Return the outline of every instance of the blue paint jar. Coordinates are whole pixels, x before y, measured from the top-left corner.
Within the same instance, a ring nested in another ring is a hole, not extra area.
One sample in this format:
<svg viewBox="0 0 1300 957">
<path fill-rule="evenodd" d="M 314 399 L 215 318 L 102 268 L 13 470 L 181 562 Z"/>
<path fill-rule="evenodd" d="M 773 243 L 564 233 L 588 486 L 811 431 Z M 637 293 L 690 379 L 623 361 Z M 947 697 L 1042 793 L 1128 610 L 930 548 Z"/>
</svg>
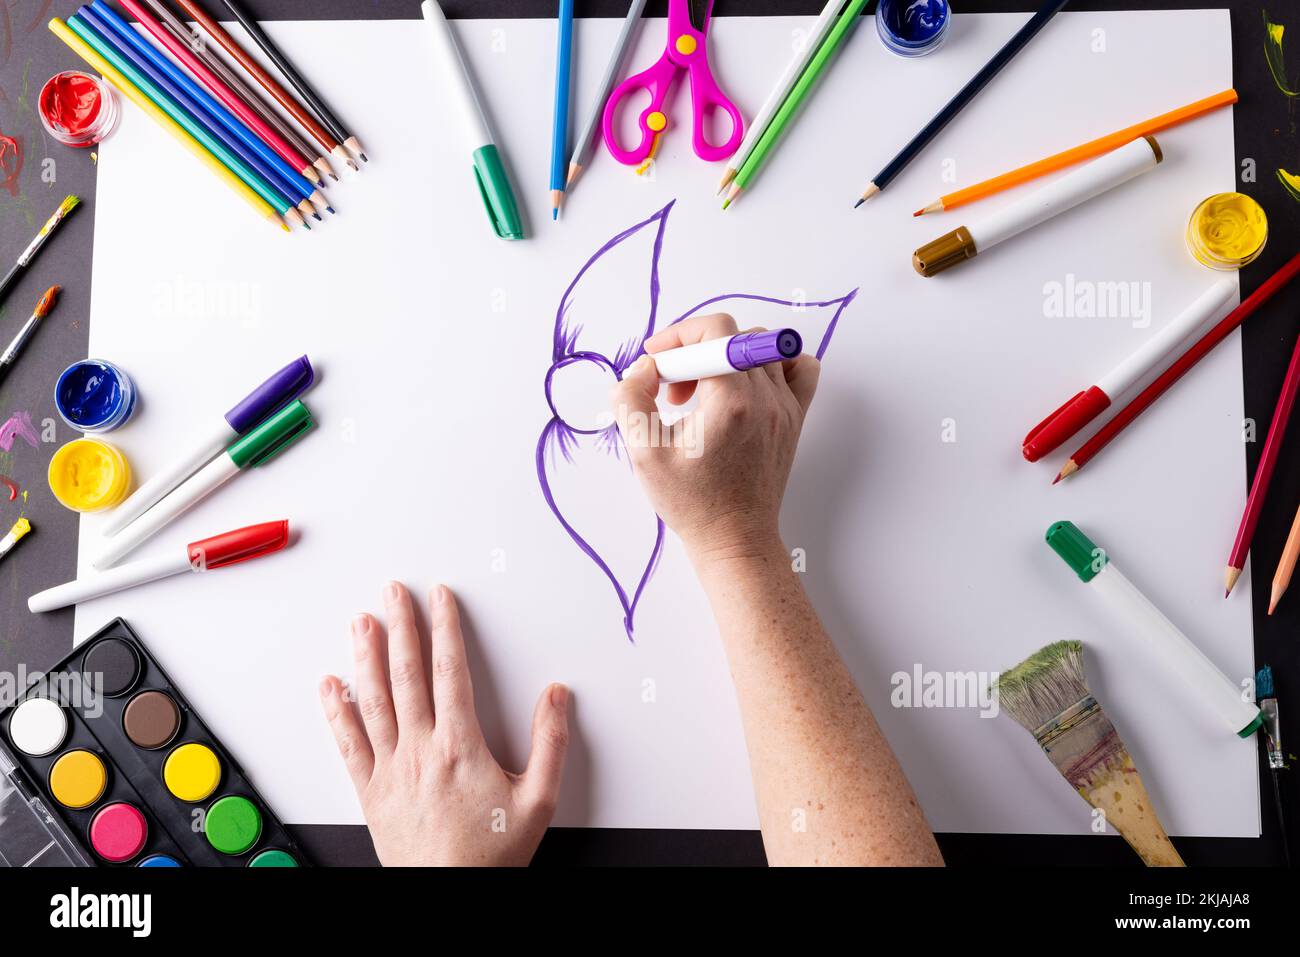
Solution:
<svg viewBox="0 0 1300 957">
<path fill-rule="evenodd" d="M 62 373 L 57 381 L 54 398 L 59 414 L 69 426 L 86 434 L 106 433 L 117 429 L 128 421 L 136 406 L 137 392 L 131 379 L 123 370 L 104 360 L 88 359 L 73 364 Z"/>
<path fill-rule="evenodd" d="M 877 31 L 886 48 L 899 55 L 909 57 L 923 56 L 939 48 L 946 36 L 951 18 L 947 0 L 879 0 L 875 16 Z"/>
</svg>

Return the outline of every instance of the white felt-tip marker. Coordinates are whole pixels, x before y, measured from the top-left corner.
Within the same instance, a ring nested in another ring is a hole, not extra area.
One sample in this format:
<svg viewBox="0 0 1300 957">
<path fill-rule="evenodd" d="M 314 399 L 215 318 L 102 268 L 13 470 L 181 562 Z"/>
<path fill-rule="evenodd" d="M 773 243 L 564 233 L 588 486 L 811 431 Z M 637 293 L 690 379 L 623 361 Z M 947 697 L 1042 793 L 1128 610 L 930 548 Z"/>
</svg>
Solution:
<svg viewBox="0 0 1300 957">
<path fill-rule="evenodd" d="M 29 610 L 34 613 L 46 612 L 105 596 L 133 587 L 192 571 L 206 571 L 229 566 L 282 550 L 289 542 L 289 528 L 287 519 L 245 527 L 191 543 L 184 550 L 164 556 L 132 562 L 104 572 L 53 587 L 30 597 L 28 601 Z"/>
<path fill-rule="evenodd" d="M 693 381 L 744 371 L 775 362 L 796 358 L 802 351 L 802 338 L 795 329 L 786 328 L 774 330 L 746 333 L 697 343 L 651 354 L 662 383 Z"/>
<path fill-rule="evenodd" d="M 275 457 L 295 442 L 314 424 L 307 408 L 300 400 L 296 400 L 234 443 L 110 542 L 107 547 L 92 563 L 95 569 L 101 571 L 114 565 L 191 507 L 217 490 L 247 468 L 259 466 Z"/>
<path fill-rule="evenodd" d="M 930 277 L 1042 223 L 1155 167 L 1162 161 L 1163 153 L 1154 137 L 1144 136 L 1103 155 L 969 226 L 962 226 L 917 249 L 913 256 L 913 266 L 923 277 Z"/>
<path fill-rule="evenodd" d="M 202 429 L 202 435 L 187 452 L 143 484 L 115 511 L 103 529 L 103 534 L 110 537 L 116 535 L 142 515 L 241 436 L 256 427 L 272 413 L 295 399 L 314 383 L 314 371 L 306 355 L 294 360 L 276 372 L 226 413 L 218 422 L 211 422 Z"/>
</svg>

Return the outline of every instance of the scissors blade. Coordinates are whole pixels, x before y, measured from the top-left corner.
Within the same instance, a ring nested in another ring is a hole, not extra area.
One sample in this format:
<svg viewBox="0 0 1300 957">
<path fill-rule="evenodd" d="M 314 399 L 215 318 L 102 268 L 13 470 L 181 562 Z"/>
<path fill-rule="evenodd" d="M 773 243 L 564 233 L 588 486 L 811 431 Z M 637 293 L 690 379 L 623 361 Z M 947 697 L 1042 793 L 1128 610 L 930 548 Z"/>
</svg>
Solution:
<svg viewBox="0 0 1300 957">
<path fill-rule="evenodd" d="M 712 0 L 688 0 L 688 14 L 691 26 L 698 32 L 705 34 L 712 4 Z"/>
</svg>

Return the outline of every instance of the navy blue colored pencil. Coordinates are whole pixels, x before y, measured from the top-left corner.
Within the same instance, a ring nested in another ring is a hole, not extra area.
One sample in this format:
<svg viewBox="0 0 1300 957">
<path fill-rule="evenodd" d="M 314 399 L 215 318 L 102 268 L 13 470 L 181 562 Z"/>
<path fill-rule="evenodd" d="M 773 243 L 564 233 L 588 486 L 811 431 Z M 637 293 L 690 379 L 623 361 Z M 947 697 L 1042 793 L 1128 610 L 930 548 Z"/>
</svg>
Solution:
<svg viewBox="0 0 1300 957">
<path fill-rule="evenodd" d="M 885 188 L 956 116 L 1066 4 L 1069 0 L 1047 0 L 1026 23 L 989 61 L 871 181 L 859 200 L 855 204 L 855 209 Z"/>
</svg>

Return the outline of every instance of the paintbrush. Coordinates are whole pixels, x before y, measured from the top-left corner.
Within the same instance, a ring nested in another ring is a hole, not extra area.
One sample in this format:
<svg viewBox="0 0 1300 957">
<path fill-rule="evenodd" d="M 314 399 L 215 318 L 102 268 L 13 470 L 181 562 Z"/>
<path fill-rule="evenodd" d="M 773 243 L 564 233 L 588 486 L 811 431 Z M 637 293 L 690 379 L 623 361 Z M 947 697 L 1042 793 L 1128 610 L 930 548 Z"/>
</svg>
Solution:
<svg viewBox="0 0 1300 957">
<path fill-rule="evenodd" d="M 1265 744 L 1272 780 L 1281 841 L 1286 867 L 1291 866 L 1287 829 L 1281 790 L 1280 771 L 1286 768 L 1281 742 L 1278 703 L 1275 693 L 1271 666 L 1266 665 L 1256 673 L 1255 680 L 1256 700 L 1264 717 Z"/>
<path fill-rule="evenodd" d="M 1062 641 L 1046 646 L 1000 676 L 996 684 L 1000 708 L 1031 733 L 1064 778 L 1090 805 L 1101 810 L 1106 820 L 1139 855 L 1147 866 L 1185 866 L 1159 821 L 1137 769 L 1120 736 L 1087 686 L 1080 641 Z"/>
</svg>

